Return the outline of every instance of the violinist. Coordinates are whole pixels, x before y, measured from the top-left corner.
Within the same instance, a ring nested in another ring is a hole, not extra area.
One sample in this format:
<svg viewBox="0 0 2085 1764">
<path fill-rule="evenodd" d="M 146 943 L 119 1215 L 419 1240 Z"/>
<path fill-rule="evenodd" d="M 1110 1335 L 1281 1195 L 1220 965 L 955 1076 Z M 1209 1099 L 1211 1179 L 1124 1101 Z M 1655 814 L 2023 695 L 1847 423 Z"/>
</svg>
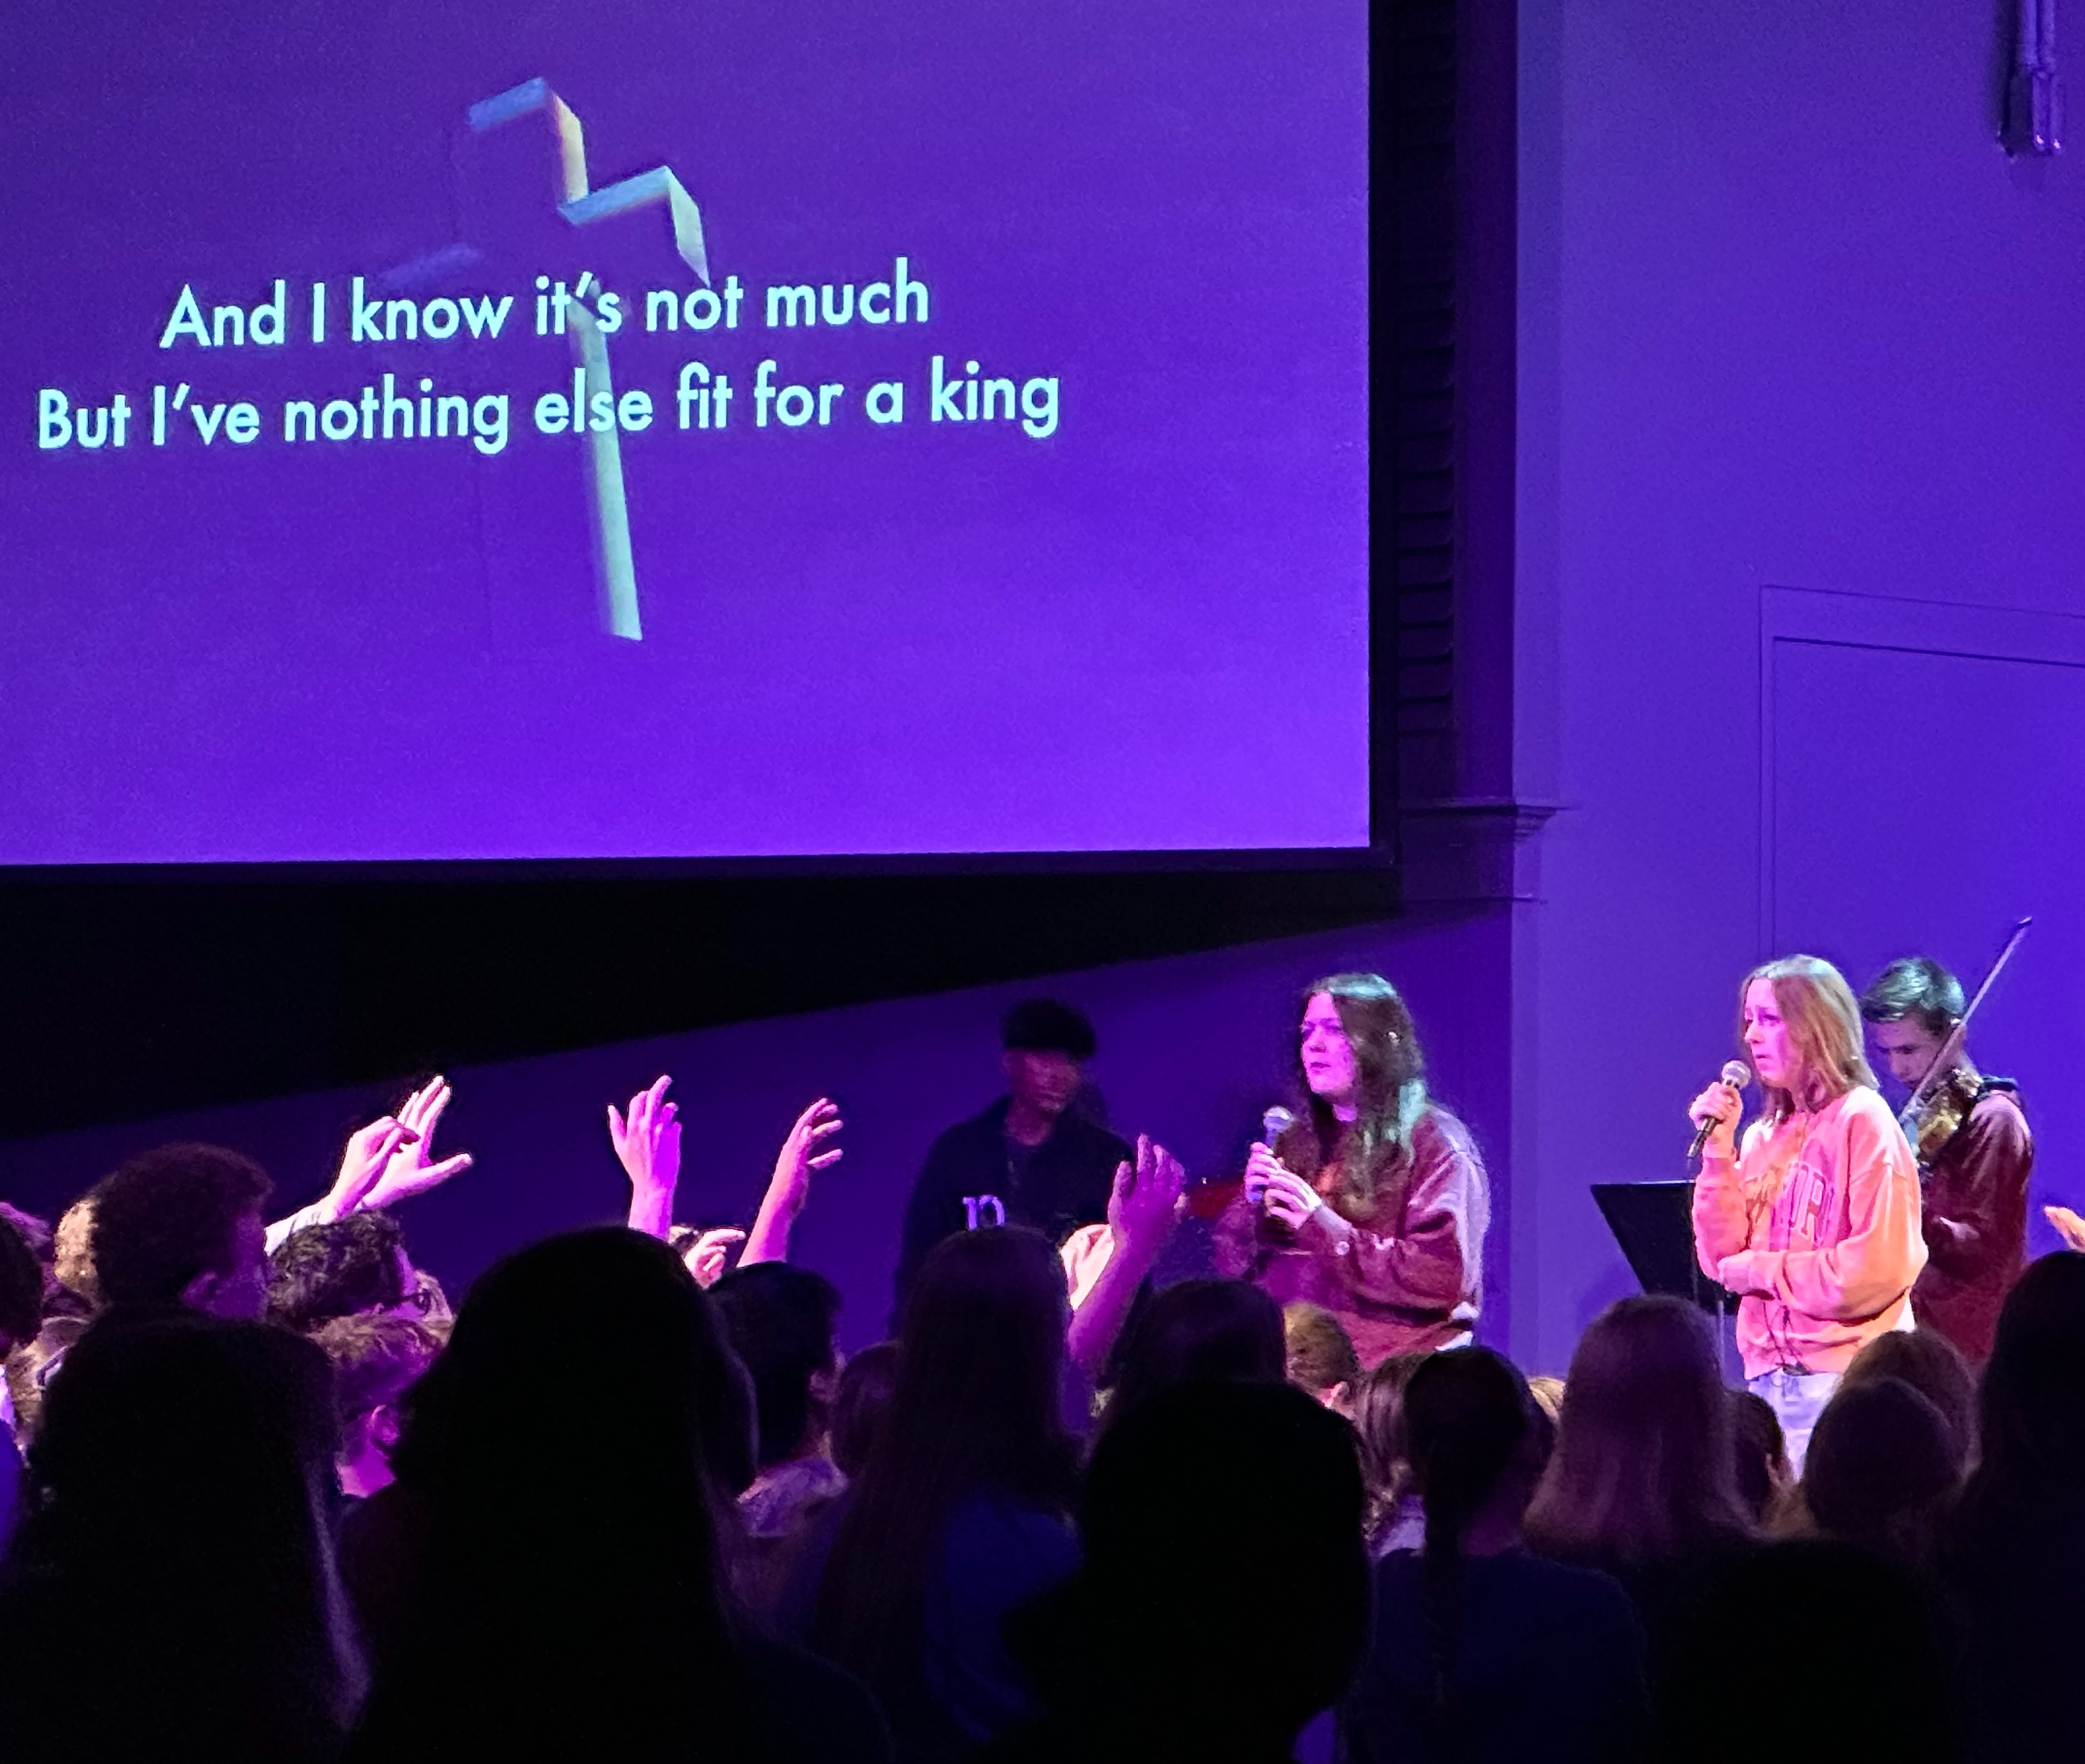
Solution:
<svg viewBox="0 0 2085 1764">
<path fill-rule="evenodd" d="M 1916 1320 L 1945 1336 L 1976 1366 L 1989 1359 L 2002 1300 L 2025 1263 L 2028 1184 L 2033 1157 L 2032 1135 L 2014 1084 L 1981 1074 L 1959 1037 L 1943 1071 L 1933 1070 L 1964 1012 L 1964 991 L 1955 975 L 1931 958 L 1913 956 L 1892 963 L 1862 995 L 1861 1007 L 1878 1058 L 1897 1086 L 1923 1093 L 1915 1122 L 1908 1122 L 1923 1179 L 1923 1232 L 1930 1257 L 1913 1292 Z"/>
</svg>

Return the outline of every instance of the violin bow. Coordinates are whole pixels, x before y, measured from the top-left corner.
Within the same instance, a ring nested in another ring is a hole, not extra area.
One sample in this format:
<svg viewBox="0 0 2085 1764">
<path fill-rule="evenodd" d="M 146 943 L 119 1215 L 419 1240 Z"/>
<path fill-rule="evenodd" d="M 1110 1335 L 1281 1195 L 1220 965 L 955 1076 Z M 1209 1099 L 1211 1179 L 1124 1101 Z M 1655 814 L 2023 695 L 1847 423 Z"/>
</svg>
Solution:
<svg viewBox="0 0 2085 1764">
<path fill-rule="evenodd" d="M 1908 1135 L 1913 1132 L 1919 1112 L 1938 1080 L 1947 1075 L 1960 1048 L 1972 1017 L 2025 936 L 2033 920 L 2028 915 L 2016 923 L 1964 1010 L 1947 1035 L 1898 1117 Z"/>
</svg>

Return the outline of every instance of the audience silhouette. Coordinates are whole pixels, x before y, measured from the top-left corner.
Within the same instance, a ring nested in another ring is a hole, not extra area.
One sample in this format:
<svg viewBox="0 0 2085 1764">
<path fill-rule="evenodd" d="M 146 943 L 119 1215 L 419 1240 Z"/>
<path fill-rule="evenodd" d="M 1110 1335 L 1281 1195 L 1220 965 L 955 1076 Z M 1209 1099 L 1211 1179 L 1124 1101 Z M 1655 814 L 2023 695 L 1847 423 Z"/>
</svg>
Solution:
<svg viewBox="0 0 2085 1764">
<path fill-rule="evenodd" d="M 1079 1558 L 1069 1520 L 1076 1485 L 1077 1448 L 1065 1421 L 1067 1287 L 1063 1267 L 1047 1238 L 1026 1228 L 1005 1226 L 945 1238 L 928 1253 L 907 1295 L 891 1413 L 859 1478 L 839 1506 L 818 1580 L 809 1627 L 813 1645 L 877 1690 L 905 1758 L 942 1758 L 1017 1724 L 1033 1712 L 1032 1688 L 1000 1633 L 1009 1613 L 1071 1574 Z"/>
<path fill-rule="evenodd" d="M 1363 1488 L 1351 1428 L 1297 1389 L 1270 1380 L 1187 1382 L 1153 1397 L 1106 1431 L 1091 1461 L 1081 1513 L 1085 1564 L 1074 1579 L 1014 1620 L 1016 1639 L 1041 1688 L 1047 1713 L 983 1754 L 998 1764 L 1069 1764 L 1074 1760 L 1270 1764 L 1291 1758 L 1301 1729 L 1348 1686 L 1365 1640 L 1368 1618 L 1367 1564 L 1362 1537 Z"/>
<path fill-rule="evenodd" d="M 1344 1713 L 1349 1764 L 1437 1760 L 1624 1761 L 1640 1754 L 1650 1718 L 1642 1635 L 1628 1597 L 1608 1575 L 1538 1558 L 1522 1546 L 1521 1520 L 1544 1465 L 1548 1428 L 1521 1374 L 1498 1355 L 1475 1347 L 1442 1351 L 1412 1372 L 1403 1394 L 1403 1434 L 1413 1485 L 1425 1508 L 1424 1550 L 1389 1554 L 1375 1568 L 1375 1621 L 1369 1656 Z"/>
<path fill-rule="evenodd" d="M 1085 1380 L 1093 1313 L 1051 1241 L 1026 1227 L 985 1226 L 942 1240 L 920 1263 L 897 1338 L 842 1356 L 836 1287 L 772 1252 L 728 1273 L 689 1267 L 657 1232 L 604 1228 L 547 1238 L 494 1266 L 452 1321 L 382 1206 L 444 1171 L 389 1117 L 356 1134 L 327 1198 L 270 1228 L 261 1167 L 219 1146 L 163 1146 L 107 1176 L 49 1227 L 0 1212 L 0 1332 L 11 1400 L 0 1452 L 0 1747 L 25 1764 L 396 1764 L 400 1758 L 904 1764 L 1278 1764 L 1336 1737 L 1341 1764 L 1749 1759 L 1767 1748 L 1924 1764 L 2069 1758 L 2078 1749 L 2069 1677 L 2085 1647 L 2085 1253 L 2044 1257 L 2013 1287 L 1981 1375 L 1928 1329 L 1890 1331 L 1862 1351 L 1818 1420 L 1796 1485 L 1770 1408 L 1725 1384 L 1708 1320 L 1678 1298 L 1630 1297 L 1592 1321 L 1560 1386 L 1476 1346 L 1399 1357 L 1361 1373 L 1335 1323 L 1239 1281 L 1188 1278 L 1138 1297 L 1098 1408 Z"/>
<path fill-rule="evenodd" d="M 336 1758 L 362 1688 L 362 1670 L 328 1535 L 334 1432 L 329 1370 L 320 1350 L 282 1331 L 172 1308 L 134 1307 L 108 1313 L 73 1346 L 49 1392 L 30 1461 L 23 1512 L 0 1575 L 0 1735 L 16 1764 L 136 1764 L 205 1758 L 234 1764 L 292 1764 Z"/>
<path fill-rule="evenodd" d="M 395 1463 L 399 1481 L 372 1499 L 358 1520 L 404 1505 L 414 1517 L 389 1532 L 389 1546 L 414 1558 L 391 1574 L 410 1594 L 387 1609 L 364 1608 L 374 1639 L 386 1622 L 405 1626 L 378 1646 L 376 1683 L 350 1755 L 355 1758 L 867 1759 L 888 1756 L 880 1720 L 864 1692 L 822 1663 L 758 1636 L 741 1609 L 732 1582 L 737 1537 L 729 1477 L 749 1454 L 749 1411 L 707 1301 L 675 1253 L 660 1240 L 618 1228 L 557 1236 L 512 1256 L 480 1279 L 457 1317 L 451 1344 L 418 1391 Z"/>
</svg>

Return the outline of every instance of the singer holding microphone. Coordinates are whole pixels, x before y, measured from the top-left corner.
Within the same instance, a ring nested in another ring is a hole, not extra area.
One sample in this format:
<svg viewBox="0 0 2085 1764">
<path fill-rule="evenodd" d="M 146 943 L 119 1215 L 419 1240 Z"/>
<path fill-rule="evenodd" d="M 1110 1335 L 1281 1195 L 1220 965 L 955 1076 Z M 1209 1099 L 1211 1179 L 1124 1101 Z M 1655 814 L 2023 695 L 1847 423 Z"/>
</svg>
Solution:
<svg viewBox="0 0 2085 1764">
<path fill-rule="evenodd" d="M 1392 1355 L 1466 1343 L 1480 1308 L 1482 1240 L 1488 1222 L 1488 1190 L 1482 1161 L 1463 1124 L 1429 1100 L 1424 1079 L 1424 1060 L 1409 1011 L 1393 986 L 1375 974 L 1341 973 L 1313 983 L 1302 1000 L 1296 1059 L 1307 1097 L 1307 1115 L 1251 1147 L 1242 1188 L 1216 1223 L 1216 1262 L 1222 1274 L 1252 1281 L 1281 1304 L 1304 1300 L 1330 1309 L 1346 1330 L 1365 1370 Z M 1268 1111 L 1268 1126 L 1280 1126 L 1281 1111 Z"/>
<path fill-rule="evenodd" d="M 1801 954 L 1766 964 L 1747 976 L 1740 990 L 1740 1037 L 1764 1095 L 1762 1113 L 1737 1140 L 1743 1073 L 1735 1062 L 1689 1105 L 1702 1156 L 1692 1211 L 1697 1259 L 1704 1272 L 1741 1297 L 1736 1329 L 1748 1388 L 1765 1399 L 1781 1418 L 1791 1466 L 1799 1471 L 1811 1429 L 1845 1370 L 1863 1346 L 1884 1332 L 1911 1327 L 1910 1291 L 1926 1260 L 1918 1178 L 1912 1152 L 1864 1058 L 1862 1019 L 1849 987 L 1830 963 Z"/>
</svg>

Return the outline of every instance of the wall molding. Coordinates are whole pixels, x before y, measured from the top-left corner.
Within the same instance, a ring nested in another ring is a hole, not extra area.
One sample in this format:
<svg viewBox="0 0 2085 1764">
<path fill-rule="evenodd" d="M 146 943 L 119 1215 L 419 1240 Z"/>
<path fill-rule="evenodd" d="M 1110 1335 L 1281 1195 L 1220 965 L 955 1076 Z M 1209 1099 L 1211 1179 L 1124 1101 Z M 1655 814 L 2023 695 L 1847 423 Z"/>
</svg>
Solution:
<svg viewBox="0 0 2085 1764">
<path fill-rule="evenodd" d="M 2085 668 L 2085 615 L 1938 600 L 1767 585 L 1760 590 L 1759 669 L 1759 944 L 1776 948 L 1777 748 L 1781 707 L 1777 694 L 1777 661 L 1790 646 L 1832 647 Z"/>
</svg>

